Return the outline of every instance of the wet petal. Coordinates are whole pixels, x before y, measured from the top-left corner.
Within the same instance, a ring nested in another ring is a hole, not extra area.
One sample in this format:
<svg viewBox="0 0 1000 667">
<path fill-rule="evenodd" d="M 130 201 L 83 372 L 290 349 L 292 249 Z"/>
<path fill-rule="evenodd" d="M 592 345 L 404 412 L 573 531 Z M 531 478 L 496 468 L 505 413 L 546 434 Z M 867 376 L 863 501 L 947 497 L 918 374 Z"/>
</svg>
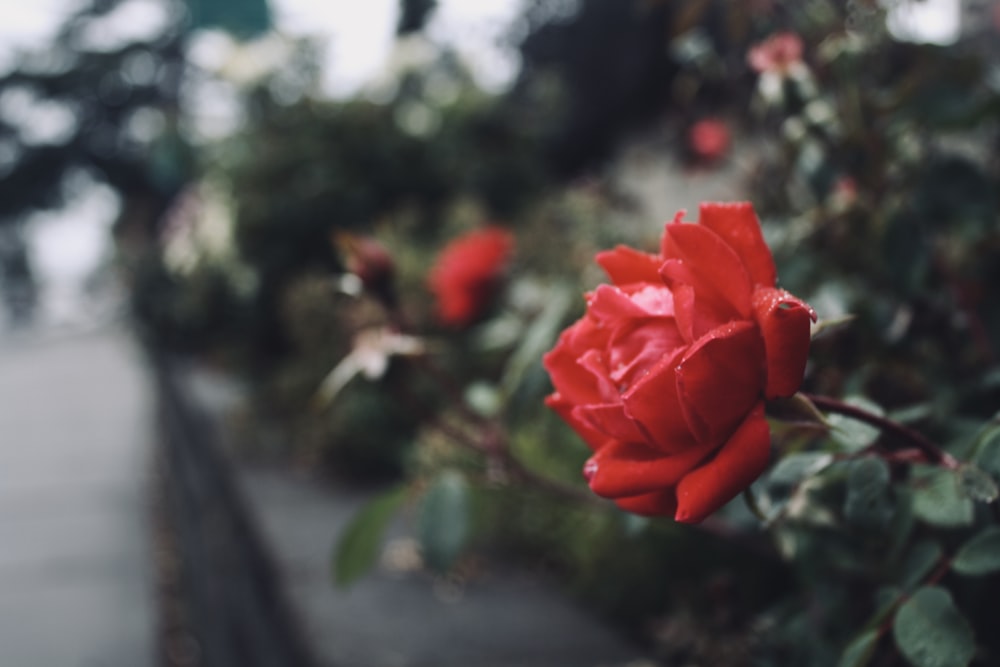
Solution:
<svg viewBox="0 0 1000 667">
<path fill-rule="evenodd" d="M 608 437 L 618 440 L 641 442 L 645 441 L 645 436 L 633 420 L 625 414 L 624 406 L 620 403 L 611 403 L 607 404 L 577 406 L 571 411 L 574 419 L 603 434 Z"/>
<path fill-rule="evenodd" d="M 665 260 L 680 259 L 692 275 L 685 281 L 692 285 L 698 297 L 707 292 L 712 292 L 719 296 L 742 317 L 750 317 L 752 283 L 747 269 L 738 254 L 718 234 L 704 226 L 692 224 L 672 224 L 667 226 L 664 237 Z M 665 264 L 660 273 L 667 279 L 670 273 L 664 273 Z"/>
<path fill-rule="evenodd" d="M 765 392 L 767 398 L 787 397 L 793 395 L 801 385 L 808 356 L 810 341 L 810 322 L 816 320 L 816 314 L 811 307 L 787 292 L 771 288 L 761 288 L 755 292 L 753 302 L 756 318 L 764 341 L 767 373 Z"/>
<path fill-rule="evenodd" d="M 656 284 L 646 285 L 630 294 L 632 301 L 650 316 L 665 317 L 674 317 L 674 305 L 672 292 L 663 284 L 658 274 Z"/>
<path fill-rule="evenodd" d="M 746 319 L 723 296 L 707 285 L 681 260 L 667 260 L 661 268 L 661 277 L 670 284 L 675 296 L 675 316 L 691 330 L 692 340 L 696 340 L 709 331 L 720 325 L 733 320 Z M 686 289 L 690 295 L 688 304 L 680 301 Z M 690 308 L 685 313 L 684 308 Z"/>
<path fill-rule="evenodd" d="M 616 504 L 625 511 L 644 516 L 673 516 L 676 511 L 677 503 L 674 488 L 661 491 L 632 497 L 615 499 Z"/>
<path fill-rule="evenodd" d="M 677 392 L 676 370 L 680 357 L 687 348 L 679 348 L 673 354 L 663 357 L 642 377 L 633 384 L 621 397 L 625 406 L 626 414 L 638 422 L 640 429 L 646 434 L 648 442 L 666 453 L 676 453 L 694 445 L 695 440 L 682 410 Z"/>
<path fill-rule="evenodd" d="M 764 417 L 764 410 L 762 402 L 753 410 L 714 457 L 685 476 L 676 487 L 678 506 L 674 519 L 680 522 L 693 523 L 699 522 L 728 502 L 746 488 L 763 473 L 768 464 L 770 456 L 770 435 L 768 425 Z"/>
<path fill-rule="evenodd" d="M 625 322 L 615 329 L 608 346 L 610 359 L 611 379 L 620 386 L 630 386 L 659 360 L 685 344 L 673 318 L 645 318 Z"/>
<path fill-rule="evenodd" d="M 772 255 L 764 240 L 759 220 L 750 202 L 740 202 L 738 203 L 704 203 L 700 206 L 699 217 L 699 224 L 715 232 L 735 251 L 742 261 L 754 285 L 774 286 L 776 279 L 776 270 Z"/>
<path fill-rule="evenodd" d="M 614 322 L 623 318 L 644 317 L 649 315 L 642 307 L 634 302 L 627 293 L 614 286 L 603 284 L 587 295 L 588 314 L 600 322 Z"/>
<path fill-rule="evenodd" d="M 616 498 L 645 494 L 676 485 L 678 481 L 713 451 L 714 447 L 706 445 L 690 448 L 678 454 L 666 455 L 657 449 L 641 443 L 616 441 L 608 444 L 596 452 L 588 462 L 590 488 L 597 494 L 605 497 Z"/>
<path fill-rule="evenodd" d="M 627 246 L 619 245 L 613 250 L 600 252 L 596 256 L 596 261 L 605 271 L 615 285 L 623 285 L 642 282 L 659 282 L 659 276 L 658 272 L 662 259 L 658 256 L 636 250 Z"/>
<path fill-rule="evenodd" d="M 598 329 L 593 321 L 585 317 L 578 321 L 562 333 L 556 346 L 543 356 L 543 366 L 548 371 L 555 389 L 570 402 L 575 404 L 603 402 L 601 388 L 593 374 L 579 364 L 578 359 L 587 350 L 603 346 L 608 336 L 608 332 Z"/>
<path fill-rule="evenodd" d="M 577 418 L 572 414 L 575 404 L 566 400 L 560 393 L 553 393 L 545 398 L 545 405 L 558 414 L 584 441 L 592 450 L 596 451 L 607 443 L 609 439 L 607 435 L 594 429 Z"/>
<path fill-rule="evenodd" d="M 685 342 L 691 343 L 701 334 L 696 332 L 695 317 L 695 296 L 693 287 L 688 284 L 679 284 L 673 290 L 675 310 L 675 319 L 678 330 Z"/>
<path fill-rule="evenodd" d="M 762 396 L 764 381 L 764 351 L 759 332 L 752 321 L 732 322 L 711 332 L 692 346 L 681 361 L 677 370 L 677 383 L 681 406 L 690 428 L 699 441 L 722 442 L 738 426 L 747 413 Z"/>
<path fill-rule="evenodd" d="M 684 217 L 686 214 L 686 210 L 682 209 L 676 213 L 672 221 L 668 222 L 665 226 L 661 239 L 660 248 L 660 254 L 663 259 L 668 258 L 668 248 L 671 242 L 668 238 L 667 232 L 672 226 L 684 224 Z"/>
</svg>

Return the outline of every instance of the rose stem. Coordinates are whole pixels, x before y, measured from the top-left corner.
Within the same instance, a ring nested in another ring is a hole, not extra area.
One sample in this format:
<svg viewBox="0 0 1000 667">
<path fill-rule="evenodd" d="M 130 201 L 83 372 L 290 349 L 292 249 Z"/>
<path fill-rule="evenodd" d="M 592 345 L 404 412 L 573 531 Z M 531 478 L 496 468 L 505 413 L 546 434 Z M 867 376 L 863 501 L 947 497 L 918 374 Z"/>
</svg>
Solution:
<svg viewBox="0 0 1000 667">
<path fill-rule="evenodd" d="M 802 394 L 819 409 L 834 413 L 838 413 L 873 426 L 884 432 L 910 443 L 918 449 L 932 462 L 953 470 L 959 467 L 958 460 L 916 431 L 892 420 L 873 413 L 861 408 L 827 396 L 808 394 Z"/>
</svg>

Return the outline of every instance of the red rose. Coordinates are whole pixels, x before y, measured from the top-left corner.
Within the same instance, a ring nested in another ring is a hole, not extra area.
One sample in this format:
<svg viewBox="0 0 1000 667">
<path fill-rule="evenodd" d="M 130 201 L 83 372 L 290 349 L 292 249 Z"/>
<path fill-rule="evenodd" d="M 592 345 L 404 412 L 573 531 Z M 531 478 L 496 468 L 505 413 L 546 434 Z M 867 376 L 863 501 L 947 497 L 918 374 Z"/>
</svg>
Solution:
<svg viewBox="0 0 1000 667">
<path fill-rule="evenodd" d="M 699 224 L 681 224 L 682 213 L 665 227 L 659 255 L 648 254 L 623 246 L 596 256 L 614 284 L 602 285 L 587 295 L 587 314 L 566 330 L 543 360 L 556 390 L 545 400 L 595 451 L 583 470 L 593 491 L 635 514 L 673 515 L 678 522 L 698 522 L 733 498 L 764 471 L 770 456 L 770 433 L 764 417 L 764 399 L 793 395 L 802 381 L 809 345 L 812 308 L 794 296 L 775 287 L 776 269 L 751 203 L 701 205 Z"/>
<path fill-rule="evenodd" d="M 428 278 L 429 287 L 436 297 L 438 318 L 444 324 L 456 327 L 467 326 L 477 319 L 490 303 L 503 276 L 506 263 L 513 249 L 514 239 L 510 232 L 498 227 L 488 227 L 480 230 L 468 233 L 451 241 L 440 254 Z"/>
<path fill-rule="evenodd" d="M 707 162 L 715 162 L 724 157 L 728 151 L 731 139 L 729 130 L 726 124 L 720 120 L 710 119 L 703 119 L 693 124 L 689 131 L 688 138 L 690 149 L 695 156 Z"/>
</svg>

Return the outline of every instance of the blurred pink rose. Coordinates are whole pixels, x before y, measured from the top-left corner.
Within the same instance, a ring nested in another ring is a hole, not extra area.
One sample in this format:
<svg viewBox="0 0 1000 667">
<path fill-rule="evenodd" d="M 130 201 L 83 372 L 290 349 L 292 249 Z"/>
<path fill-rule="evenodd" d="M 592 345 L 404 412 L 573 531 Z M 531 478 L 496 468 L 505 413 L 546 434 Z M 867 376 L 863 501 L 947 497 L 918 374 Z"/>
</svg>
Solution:
<svg viewBox="0 0 1000 667">
<path fill-rule="evenodd" d="M 797 34 L 789 32 L 781 32 L 773 35 L 764 41 L 753 46 L 749 51 L 747 57 L 748 63 L 752 69 L 759 73 L 771 72 L 783 75 L 788 73 L 794 66 L 802 62 L 803 46 L 802 40 Z"/>
</svg>

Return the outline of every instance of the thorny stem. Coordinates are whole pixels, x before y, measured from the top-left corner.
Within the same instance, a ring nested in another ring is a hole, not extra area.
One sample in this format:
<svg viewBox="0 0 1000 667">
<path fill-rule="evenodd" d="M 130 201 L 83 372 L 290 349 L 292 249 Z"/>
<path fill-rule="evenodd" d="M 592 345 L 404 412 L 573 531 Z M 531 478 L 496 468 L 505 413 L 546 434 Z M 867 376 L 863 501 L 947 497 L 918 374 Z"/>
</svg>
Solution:
<svg viewBox="0 0 1000 667">
<path fill-rule="evenodd" d="M 830 397 L 804 393 L 805 398 L 809 399 L 817 408 L 828 412 L 837 413 L 868 424 L 877 428 L 881 431 L 911 445 L 922 453 L 930 462 L 951 470 L 957 469 L 960 465 L 957 459 L 942 449 L 918 432 L 888 418 L 875 414 L 857 406 Z"/>
</svg>

